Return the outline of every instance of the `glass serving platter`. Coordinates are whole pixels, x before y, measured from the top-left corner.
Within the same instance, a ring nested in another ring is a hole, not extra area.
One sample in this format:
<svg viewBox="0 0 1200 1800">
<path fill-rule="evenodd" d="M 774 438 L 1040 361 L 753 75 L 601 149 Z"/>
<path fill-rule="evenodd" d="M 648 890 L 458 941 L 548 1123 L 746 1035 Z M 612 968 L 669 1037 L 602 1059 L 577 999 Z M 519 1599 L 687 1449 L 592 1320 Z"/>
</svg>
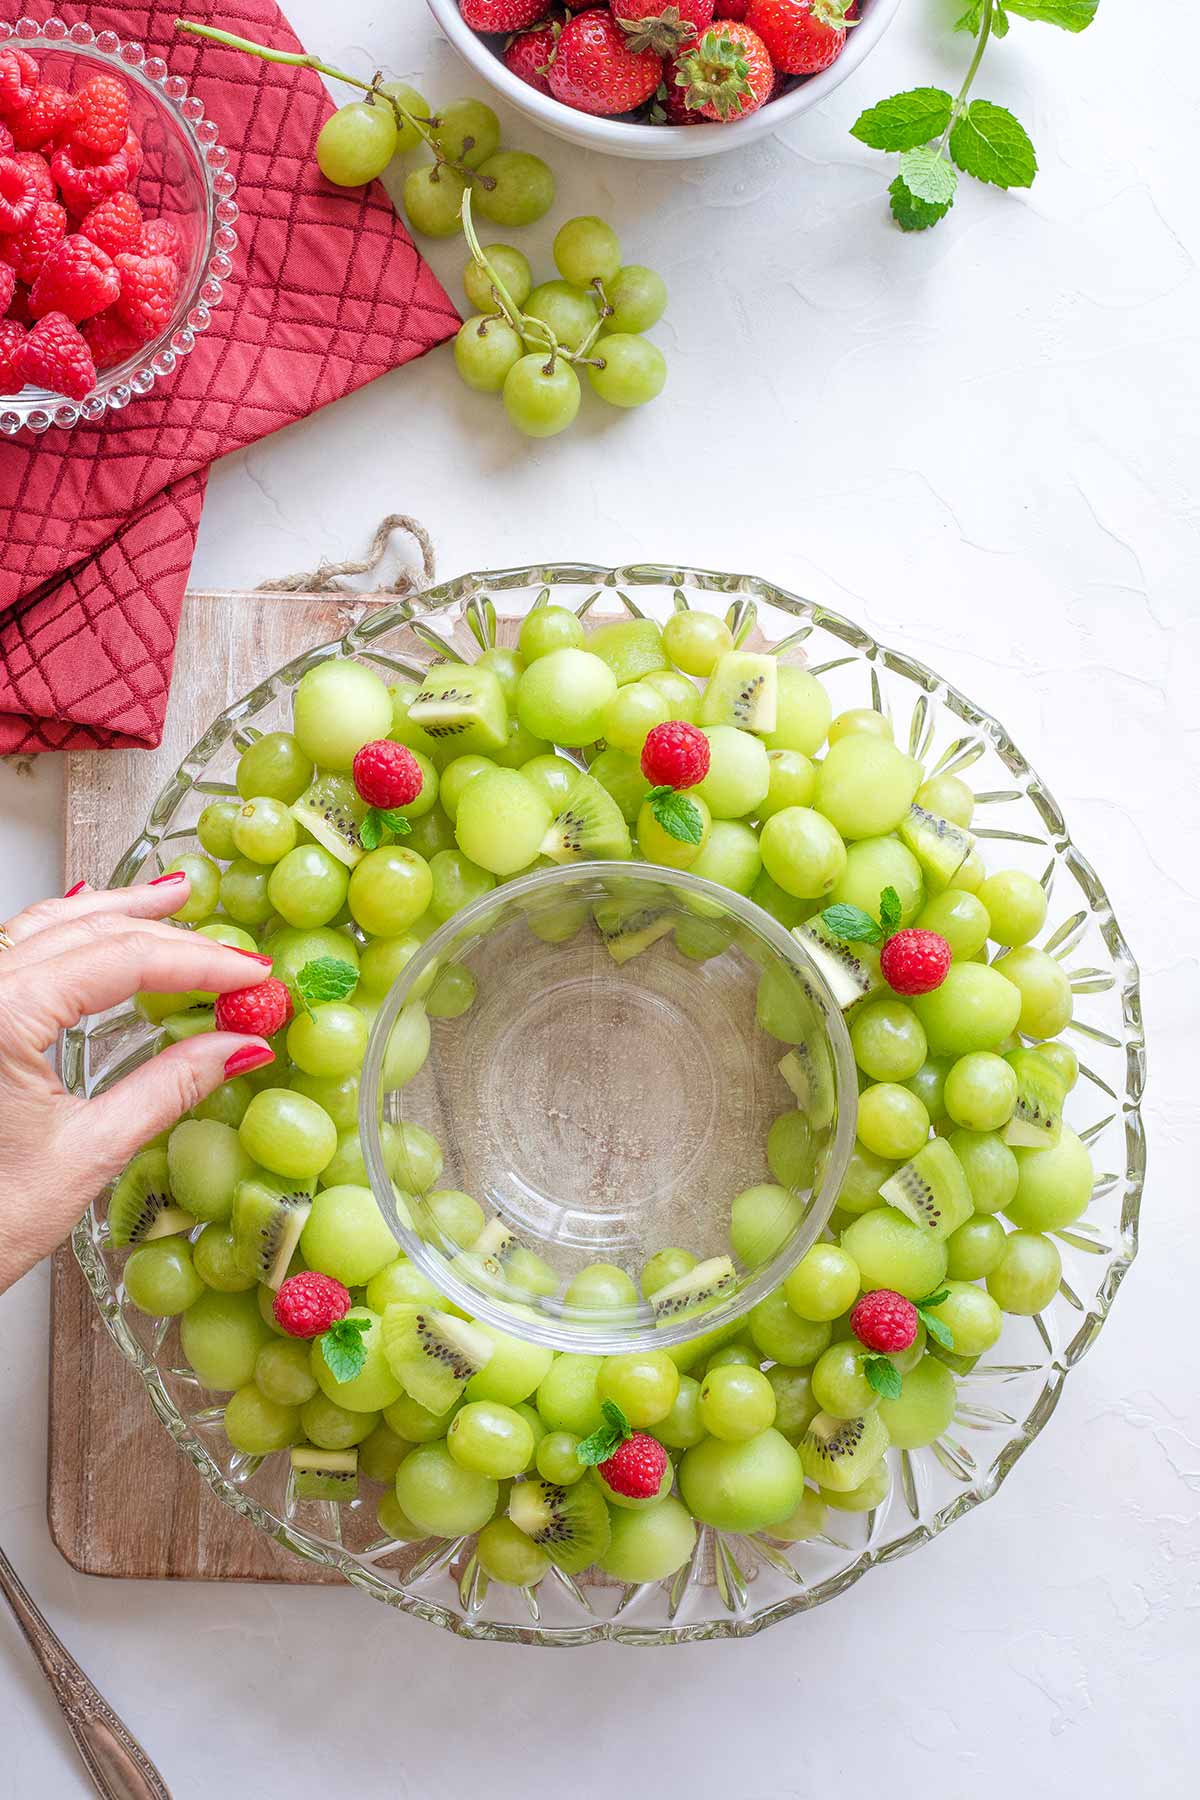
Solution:
<svg viewBox="0 0 1200 1800">
<path fill-rule="evenodd" d="M 869 705 L 891 716 L 896 740 L 934 772 L 955 771 L 977 791 L 974 830 L 989 866 L 1020 866 L 1042 881 L 1050 902 L 1039 944 L 1064 964 L 1076 999 L 1068 1034 L 1082 1070 L 1065 1108 L 1068 1120 L 1090 1147 L 1098 1176 L 1087 1217 L 1056 1234 L 1065 1272 L 1055 1301 L 1034 1319 L 1006 1316 L 1002 1338 L 962 1380 L 951 1429 L 926 1451 L 889 1451 L 893 1480 L 888 1499 L 871 1513 L 833 1513 L 825 1536 L 792 1545 L 702 1528 L 692 1562 L 665 1582 L 628 1586 L 592 1572 L 573 1579 L 553 1569 L 535 1591 L 488 1582 L 468 1540 L 397 1545 L 381 1535 L 372 1484 L 350 1505 L 294 1502 L 285 1458 L 253 1459 L 232 1451 L 220 1430 L 221 1399 L 202 1389 L 180 1355 L 176 1323 L 149 1319 L 127 1303 L 102 1216 L 90 1210 L 74 1234 L 74 1249 L 110 1333 L 137 1371 L 172 1438 L 220 1500 L 281 1544 L 336 1571 L 363 1593 L 465 1637 L 549 1646 L 607 1641 L 657 1645 L 747 1635 L 836 1597 L 878 1564 L 918 1548 L 993 1494 L 1054 1412 L 1067 1375 L 1094 1342 L 1134 1256 L 1146 1153 L 1140 1113 L 1145 1067 L 1137 969 L 1096 873 L 1072 843 L 1060 808 L 999 723 L 920 662 L 879 644 L 853 622 L 756 577 L 647 565 L 612 569 L 566 564 L 468 574 L 409 601 L 371 612 L 345 639 L 313 650 L 276 672 L 218 718 L 169 780 L 112 878 L 115 885 L 149 878 L 194 843 L 194 822 L 209 799 L 234 792 L 233 769 L 242 748 L 258 734 L 289 725 L 292 691 L 307 667 L 333 653 L 358 656 L 390 680 L 417 675 L 435 656 L 469 657 L 491 641 L 513 642 L 519 618 L 547 588 L 552 602 L 599 615 L 644 614 L 661 620 L 686 603 L 725 613 L 737 637 L 806 663 L 829 687 L 835 711 Z M 84 1021 L 63 1039 L 63 1077 L 75 1092 L 95 1094 L 153 1052 L 159 1033 L 127 1005 Z"/>
</svg>

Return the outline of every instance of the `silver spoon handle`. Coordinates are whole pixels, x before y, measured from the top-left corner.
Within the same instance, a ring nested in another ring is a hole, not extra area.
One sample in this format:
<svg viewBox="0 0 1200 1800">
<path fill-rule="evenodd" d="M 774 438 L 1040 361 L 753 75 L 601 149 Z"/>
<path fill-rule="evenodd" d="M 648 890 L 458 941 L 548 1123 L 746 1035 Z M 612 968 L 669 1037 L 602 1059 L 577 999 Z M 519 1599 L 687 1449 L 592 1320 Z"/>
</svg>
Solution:
<svg viewBox="0 0 1200 1800">
<path fill-rule="evenodd" d="M 47 1623 L 17 1575 L 4 1552 L 0 1548 L 0 1586 L 57 1699 L 92 1782 L 103 1800 L 172 1800 L 168 1789 L 144 1750 L 105 1701 Z"/>
</svg>

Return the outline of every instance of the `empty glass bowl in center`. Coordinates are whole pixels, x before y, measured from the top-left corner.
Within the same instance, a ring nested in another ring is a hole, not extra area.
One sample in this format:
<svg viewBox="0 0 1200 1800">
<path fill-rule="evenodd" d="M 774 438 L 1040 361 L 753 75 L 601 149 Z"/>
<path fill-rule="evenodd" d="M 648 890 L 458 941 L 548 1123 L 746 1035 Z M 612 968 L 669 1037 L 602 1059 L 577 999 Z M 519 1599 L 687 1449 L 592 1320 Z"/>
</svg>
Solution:
<svg viewBox="0 0 1200 1800">
<path fill-rule="evenodd" d="M 360 1130 L 372 1188 L 401 1246 L 443 1294 L 471 1317 L 551 1347 L 603 1355 L 669 1345 L 728 1326 L 770 1292 L 817 1238 L 829 1217 L 853 1144 L 856 1085 L 846 1026 L 816 967 L 788 931 L 754 904 L 708 881 L 665 867 L 593 862 L 540 870 L 484 896 L 432 934 L 407 963 L 377 1014 L 361 1083 Z"/>
</svg>

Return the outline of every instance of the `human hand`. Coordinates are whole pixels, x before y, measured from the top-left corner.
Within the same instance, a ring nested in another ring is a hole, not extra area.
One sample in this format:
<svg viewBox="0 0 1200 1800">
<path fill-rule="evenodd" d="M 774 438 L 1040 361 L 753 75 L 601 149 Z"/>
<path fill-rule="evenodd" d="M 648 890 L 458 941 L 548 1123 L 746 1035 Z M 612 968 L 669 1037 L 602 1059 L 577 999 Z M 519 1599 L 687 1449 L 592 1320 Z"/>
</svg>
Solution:
<svg viewBox="0 0 1200 1800">
<path fill-rule="evenodd" d="M 274 1059 L 263 1039 L 219 1032 L 198 1034 L 163 1051 L 97 1097 L 82 1099 L 66 1092 L 45 1055 L 62 1030 L 127 999 L 137 990 L 226 992 L 258 984 L 268 976 L 271 962 L 161 922 L 188 899 L 187 876 L 170 874 L 144 886 L 108 891 L 75 890 L 65 899 L 39 902 L 9 921 L 0 940 L 0 1294 L 63 1240 L 89 1204 L 137 1150 L 229 1078 Z"/>
</svg>

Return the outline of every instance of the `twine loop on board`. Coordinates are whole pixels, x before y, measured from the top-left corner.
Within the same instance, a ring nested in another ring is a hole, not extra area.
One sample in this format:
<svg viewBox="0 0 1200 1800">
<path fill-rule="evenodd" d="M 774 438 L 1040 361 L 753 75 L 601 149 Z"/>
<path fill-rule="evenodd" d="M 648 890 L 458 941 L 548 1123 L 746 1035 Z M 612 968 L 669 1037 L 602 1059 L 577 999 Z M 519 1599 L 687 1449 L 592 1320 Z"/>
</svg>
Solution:
<svg viewBox="0 0 1200 1800">
<path fill-rule="evenodd" d="M 416 545 L 421 557 L 420 574 L 401 567 L 393 580 L 372 591 L 403 597 L 419 593 L 433 583 L 436 571 L 435 551 L 428 533 L 420 522 L 408 515 L 393 513 L 383 518 L 376 528 L 365 558 L 330 562 L 323 559 L 314 571 L 301 571 L 260 583 L 256 591 L 277 592 L 311 592 L 354 591 L 344 577 L 370 573 L 380 565 L 395 533 L 403 533 Z"/>
</svg>

